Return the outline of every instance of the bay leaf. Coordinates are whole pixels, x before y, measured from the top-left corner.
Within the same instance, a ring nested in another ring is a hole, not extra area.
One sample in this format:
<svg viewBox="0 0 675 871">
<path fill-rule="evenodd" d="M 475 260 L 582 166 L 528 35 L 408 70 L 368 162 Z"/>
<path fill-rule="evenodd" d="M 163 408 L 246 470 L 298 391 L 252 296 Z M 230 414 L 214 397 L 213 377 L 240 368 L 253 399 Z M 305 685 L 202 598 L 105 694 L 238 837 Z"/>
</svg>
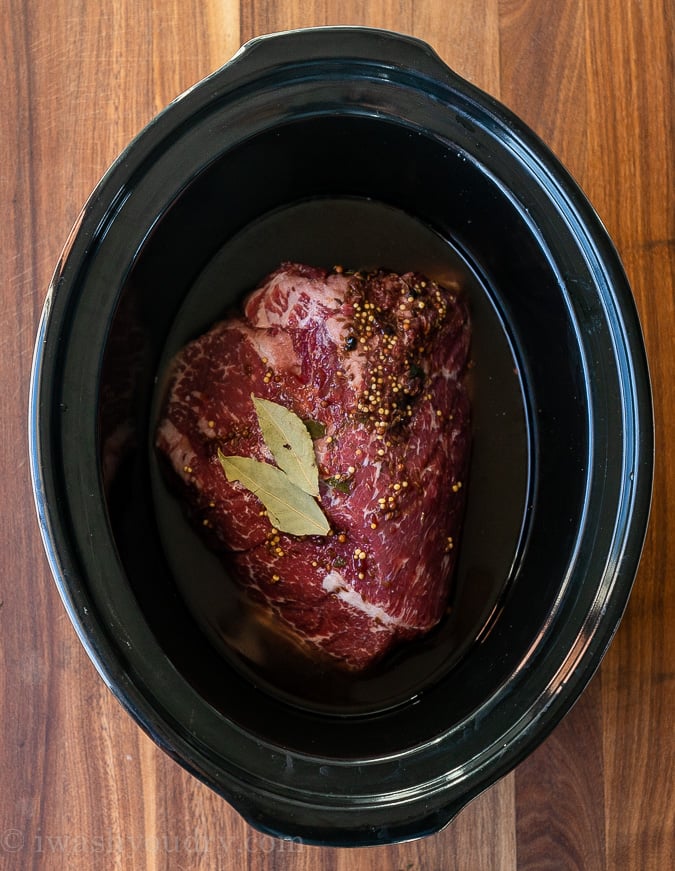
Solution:
<svg viewBox="0 0 675 871">
<path fill-rule="evenodd" d="M 274 402 L 251 395 L 263 437 L 279 467 L 295 485 L 311 496 L 319 496 L 318 472 L 312 439 L 303 421 L 295 414 L 285 407 Z"/>
<path fill-rule="evenodd" d="M 296 535 L 327 535 L 330 530 L 330 526 L 319 505 L 312 496 L 293 483 L 285 472 L 267 463 L 246 457 L 226 456 L 218 449 L 218 457 L 228 481 L 238 481 L 251 492 L 258 497 L 267 510 L 271 524 L 281 531 Z"/>
</svg>

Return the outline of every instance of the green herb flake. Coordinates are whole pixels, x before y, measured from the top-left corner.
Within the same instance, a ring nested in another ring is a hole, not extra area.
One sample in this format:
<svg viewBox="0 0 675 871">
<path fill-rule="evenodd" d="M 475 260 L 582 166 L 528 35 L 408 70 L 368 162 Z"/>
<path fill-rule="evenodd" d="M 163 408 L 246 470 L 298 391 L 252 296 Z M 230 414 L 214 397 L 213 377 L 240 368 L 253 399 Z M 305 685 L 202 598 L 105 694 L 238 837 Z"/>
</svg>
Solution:
<svg viewBox="0 0 675 871">
<path fill-rule="evenodd" d="M 324 483 L 328 486 L 340 492 L 348 494 L 352 488 L 349 480 L 335 477 L 330 477 L 325 479 L 324 478 Z"/>
<path fill-rule="evenodd" d="M 325 436 L 326 430 L 326 425 L 319 421 L 311 419 L 305 419 L 303 422 L 312 440 L 316 440 Z"/>
</svg>

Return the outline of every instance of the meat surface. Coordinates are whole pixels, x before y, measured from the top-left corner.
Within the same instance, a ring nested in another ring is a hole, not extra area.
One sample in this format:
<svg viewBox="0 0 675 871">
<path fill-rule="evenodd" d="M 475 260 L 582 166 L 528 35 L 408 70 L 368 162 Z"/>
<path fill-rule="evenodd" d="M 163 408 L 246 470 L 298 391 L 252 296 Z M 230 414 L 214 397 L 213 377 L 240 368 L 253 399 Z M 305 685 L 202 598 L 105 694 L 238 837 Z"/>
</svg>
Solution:
<svg viewBox="0 0 675 871">
<path fill-rule="evenodd" d="M 174 361 L 165 405 L 155 440 L 191 517 L 213 548 L 220 550 L 236 581 L 282 630 L 315 656 L 325 656 L 353 672 L 366 669 L 399 642 L 427 633 L 446 612 L 462 519 L 470 446 L 468 398 L 463 379 L 470 339 L 469 316 L 456 287 L 442 287 L 421 275 L 385 272 L 355 273 L 284 263 L 244 300 L 243 312 L 227 317 L 184 348 Z M 262 435 L 252 395 L 283 405 L 305 421 L 312 436 L 320 482 L 319 504 L 330 524 L 329 535 L 291 535 L 273 528 L 259 499 L 238 481 L 228 481 L 217 453 L 275 462 Z"/>
</svg>

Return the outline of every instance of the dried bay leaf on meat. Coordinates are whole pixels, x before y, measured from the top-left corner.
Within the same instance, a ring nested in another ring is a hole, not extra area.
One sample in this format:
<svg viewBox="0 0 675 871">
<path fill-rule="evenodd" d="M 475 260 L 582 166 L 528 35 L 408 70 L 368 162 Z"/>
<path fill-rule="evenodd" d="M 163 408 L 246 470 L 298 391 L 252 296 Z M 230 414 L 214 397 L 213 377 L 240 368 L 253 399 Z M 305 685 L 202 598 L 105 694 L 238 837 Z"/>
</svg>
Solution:
<svg viewBox="0 0 675 871">
<path fill-rule="evenodd" d="M 257 397 L 251 395 L 263 437 L 279 467 L 297 487 L 316 498 L 319 494 L 319 485 L 318 472 L 312 439 L 305 423 L 295 414 L 285 407 L 272 401 Z"/>
<path fill-rule="evenodd" d="M 218 458 L 229 482 L 238 481 L 259 499 L 266 508 L 271 524 L 279 530 L 294 535 L 327 535 L 330 530 L 330 526 L 319 505 L 311 495 L 294 484 L 285 472 L 269 464 L 248 457 L 226 456 L 219 449 Z"/>
</svg>

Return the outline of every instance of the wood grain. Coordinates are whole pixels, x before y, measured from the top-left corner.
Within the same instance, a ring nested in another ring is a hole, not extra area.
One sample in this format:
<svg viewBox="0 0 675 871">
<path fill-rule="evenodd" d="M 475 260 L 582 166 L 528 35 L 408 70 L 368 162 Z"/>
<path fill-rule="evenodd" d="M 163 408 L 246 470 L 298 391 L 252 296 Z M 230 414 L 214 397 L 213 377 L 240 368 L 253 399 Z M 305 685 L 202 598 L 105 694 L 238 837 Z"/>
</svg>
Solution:
<svg viewBox="0 0 675 871">
<path fill-rule="evenodd" d="M 0 869 L 230 869 L 310 871 L 514 871 L 658 871 L 675 866 L 675 758 L 673 736 L 675 716 L 675 585 L 671 568 L 675 560 L 675 393 L 675 317 L 673 215 L 673 3 L 666 0 L 417 0 L 271 2 L 267 0 L 114 0 L 106 5 L 89 0 L 0 0 L 0 70 L 5 85 L 0 123 L 0 202 L 2 206 L 0 276 L 0 453 L 4 475 L 0 523 L 0 689 L 3 742 L 0 751 Z M 261 33 L 320 24 L 364 24 L 408 32 L 427 40 L 456 71 L 508 104 L 546 140 L 585 189 L 615 241 L 634 290 L 643 325 L 654 387 L 657 467 L 651 523 L 641 566 L 626 616 L 599 671 L 576 706 L 538 750 L 517 769 L 469 805 L 445 831 L 421 841 L 389 847 L 348 851 L 277 842 L 252 830 L 234 811 L 170 760 L 136 727 L 98 677 L 70 626 L 51 579 L 34 516 L 27 459 L 27 393 L 35 332 L 49 278 L 75 218 L 97 180 L 127 142 L 170 100 L 227 60 L 244 40 Z"/>
</svg>

